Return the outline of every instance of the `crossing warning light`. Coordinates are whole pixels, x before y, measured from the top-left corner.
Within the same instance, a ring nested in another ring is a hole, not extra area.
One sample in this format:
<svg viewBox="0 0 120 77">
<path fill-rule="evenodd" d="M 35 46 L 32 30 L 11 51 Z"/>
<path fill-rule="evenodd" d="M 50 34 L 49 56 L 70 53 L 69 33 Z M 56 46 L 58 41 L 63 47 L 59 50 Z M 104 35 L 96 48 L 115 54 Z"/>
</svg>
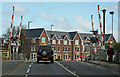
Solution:
<svg viewBox="0 0 120 77">
<path fill-rule="evenodd" d="M 92 37 L 91 39 L 90 37 L 90 42 L 93 43 L 98 43 L 98 38 Z"/>
</svg>

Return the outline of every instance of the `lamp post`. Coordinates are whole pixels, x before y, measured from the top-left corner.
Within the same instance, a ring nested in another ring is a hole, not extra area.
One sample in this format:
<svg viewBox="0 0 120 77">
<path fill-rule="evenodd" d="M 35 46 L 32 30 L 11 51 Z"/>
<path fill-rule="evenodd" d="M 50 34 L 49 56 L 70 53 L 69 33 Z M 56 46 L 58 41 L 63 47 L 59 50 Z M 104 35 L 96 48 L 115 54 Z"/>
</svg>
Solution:
<svg viewBox="0 0 120 77">
<path fill-rule="evenodd" d="M 103 32 L 104 44 L 106 39 L 105 34 L 105 13 L 107 10 L 107 8 L 105 8 L 101 10 L 103 13 Z"/>
<path fill-rule="evenodd" d="M 27 52 L 28 56 L 27 54 L 27 59 L 29 59 L 29 52 L 30 54 L 29 45 L 29 27 L 31 22 L 32 24 L 32 21 L 28 21 L 28 54 Z"/>
<path fill-rule="evenodd" d="M 108 12 L 112 15 L 112 48 L 113 46 L 113 17 L 114 11 L 112 11 Z"/>
</svg>

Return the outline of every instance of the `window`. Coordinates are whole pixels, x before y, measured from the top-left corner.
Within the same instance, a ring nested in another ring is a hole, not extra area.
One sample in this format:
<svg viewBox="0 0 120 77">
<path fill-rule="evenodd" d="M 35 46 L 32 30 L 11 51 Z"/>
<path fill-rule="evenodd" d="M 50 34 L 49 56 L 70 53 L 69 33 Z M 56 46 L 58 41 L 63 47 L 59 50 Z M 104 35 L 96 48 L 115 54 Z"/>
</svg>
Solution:
<svg viewBox="0 0 120 77">
<path fill-rule="evenodd" d="M 65 55 L 63 55 L 63 60 L 65 60 Z"/>
<path fill-rule="evenodd" d="M 35 50 L 34 49 L 33 45 L 32 47 L 31 45 L 31 51 Z"/>
<path fill-rule="evenodd" d="M 79 45 L 79 40 L 75 40 L 75 45 Z"/>
<path fill-rule="evenodd" d="M 60 40 L 58 40 L 58 44 L 60 44 Z"/>
<path fill-rule="evenodd" d="M 56 51 L 56 47 L 52 47 L 53 50 Z"/>
<path fill-rule="evenodd" d="M 77 58 L 79 58 L 79 55 L 77 55 Z"/>
<path fill-rule="evenodd" d="M 60 51 L 60 47 L 58 47 L 58 51 Z"/>
<path fill-rule="evenodd" d="M 56 59 L 56 55 L 54 55 L 55 57 L 55 61 Z"/>
<path fill-rule="evenodd" d="M 45 43 L 45 37 L 42 37 L 42 43 Z"/>
<path fill-rule="evenodd" d="M 64 45 L 67 45 L 67 40 L 64 40 Z"/>
<path fill-rule="evenodd" d="M 71 59 L 71 56 L 69 54 L 69 59 Z"/>
<path fill-rule="evenodd" d="M 67 51 L 67 47 L 65 47 L 65 51 Z"/>
<path fill-rule="evenodd" d="M 71 41 L 69 41 L 69 45 L 71 45 Z"/>
<path fill-rule="evenodd" d="M 56 44 L 56 40 L 54 40 L 53 39 L 52 44 Z"/>
<path fill-rule="evenodd" d="M 71 48 L 69 46 L 69 51 L 71 51 Z"/>
<path fill-rule="evenodd" d="M 61 58 L 61 56 L 59 54 L 58 57 L 59 61 Z"/>
<path fill-rule="evenodd" d="M 33 54 L 32 52 L 31 57 L 33 60 Z"/>
<path fill-rule="evenodd" d="M 65 47 L 63 47 L 63 51 L 65 51 Z"/>
<path fill-rule="evenodd" d="M 66 55 L 66 61 L 68 59 L 68 55 Z"/>
<path fill-rule="evenodd" d="M 31 51 L 36 51 L 35 45 L 32 45 L 31 47 Z"/>
<path fill-rule="evenodd" d="M 75 54 L 74 57 L 75 61 L 77 58 Z"/>
<path fill-rule="evenodd" d="M 79 52 L 79 47 L 75 47 L 75 51 Z"/>
<path fill-rule="evenodd" d="M 36 43 L 36 39 L 34 37 L 32 40 L 32 43 Z"/>
<path fill-rule="evenodd" d="M 34 60 L 36 58 L 36 54 L 34 54 Z"/>
</svg>

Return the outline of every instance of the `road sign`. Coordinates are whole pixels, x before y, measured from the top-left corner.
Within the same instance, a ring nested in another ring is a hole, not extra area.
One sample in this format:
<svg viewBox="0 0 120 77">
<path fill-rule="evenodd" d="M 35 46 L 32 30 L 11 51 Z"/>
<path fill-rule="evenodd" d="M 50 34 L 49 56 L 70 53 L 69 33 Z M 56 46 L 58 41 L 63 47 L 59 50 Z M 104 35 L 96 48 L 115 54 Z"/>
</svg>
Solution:
<svg viewBox="0 0 120 77">
<path fill-rule="evenodd" d="M 16 46 L 16 43 L 11 43 L 11 46 Z"/>
</svg>

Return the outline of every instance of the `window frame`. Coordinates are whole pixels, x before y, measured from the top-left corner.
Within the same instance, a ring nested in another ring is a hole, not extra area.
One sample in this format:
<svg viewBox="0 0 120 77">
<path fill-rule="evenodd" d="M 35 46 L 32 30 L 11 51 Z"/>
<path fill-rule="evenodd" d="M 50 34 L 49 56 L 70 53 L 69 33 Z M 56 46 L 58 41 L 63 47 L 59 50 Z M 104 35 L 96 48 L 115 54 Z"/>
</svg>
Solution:
<svg viewBox="0 0 120 77">
<path fill-rule="evenodd" d="M 75 40 L 75 45 L 79 45 L 79 40 Z"/>
<path fill-rule="evenodd" d="M 42 37 L 41 43 L 45 44 L 46 42 L 46 38 L 44 37 Z M 44 38 L 44 39 L 43 40 L 43 38 Z"/>
<path fill-rule="evenodd" d="M 64 45 L 67 45 L 67 40 L 64 40 Z"/>
<path fill-rule="evenodd" d="M 52 44 L 56 44 L 56 40 L 52 40 Z"/>
</svg>

